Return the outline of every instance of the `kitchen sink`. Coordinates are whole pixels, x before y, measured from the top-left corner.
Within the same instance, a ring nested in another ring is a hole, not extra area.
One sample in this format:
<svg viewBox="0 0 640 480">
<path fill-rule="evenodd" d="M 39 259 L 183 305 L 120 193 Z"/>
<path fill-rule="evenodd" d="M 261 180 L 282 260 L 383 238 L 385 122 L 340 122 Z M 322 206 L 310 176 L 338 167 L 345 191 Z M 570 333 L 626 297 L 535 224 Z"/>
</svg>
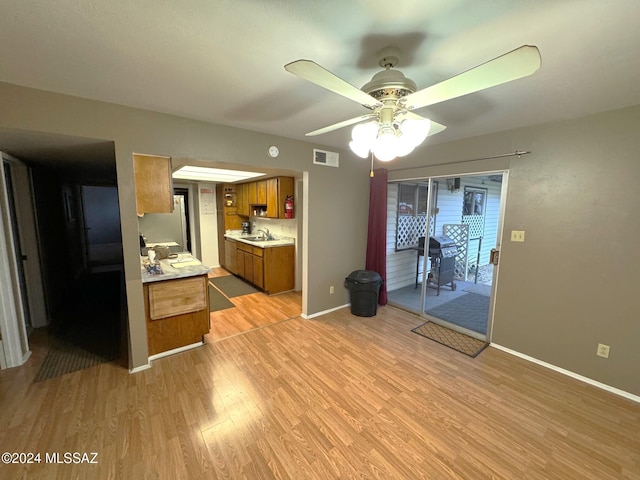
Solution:
<svg viewBox="0 0 640 480">
<path fill-rule="evenodd" d="M 250 237 L 241 237 L 241 239 L 253 242 L 258 242 L 275 241 L 275 239 L 268 239 L 262 236 L 252 236 Z"/>
</svg>

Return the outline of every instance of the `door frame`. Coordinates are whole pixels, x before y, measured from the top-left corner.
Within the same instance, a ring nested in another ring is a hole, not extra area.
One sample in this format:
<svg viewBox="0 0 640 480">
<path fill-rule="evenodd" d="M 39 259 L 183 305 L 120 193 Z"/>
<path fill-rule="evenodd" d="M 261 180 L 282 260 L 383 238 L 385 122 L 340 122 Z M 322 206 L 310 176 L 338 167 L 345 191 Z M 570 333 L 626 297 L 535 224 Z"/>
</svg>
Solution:
<svg viewBox="0 0 640 480">
<path fill-rule="evenodd" d="M 0 237 L 0 314 L 0 331 L 2 338 L 0 345 L 0 353 L 3 357 L 0 361 L 0 368 L 10 368 L 24 364 L 31 355 L 26 324 L 26 313 L 23 307 L 23 296 L 18 275 L 18 267 L 15 253 L 20 246 L 15 246 L 13 231 L 7 185 L 4 166 L 5 161 L 10 165 L 10 169 L 20 161 L 0 152 L 0 160 L 2 164 L 0 171 L 0 228 L 3 233 Z M 19 223 L 19 212 L 15 211 L 16 218 Z M 14 188 L 14 197 L 19 195 Z M 33 258 L 34 263 L 39 258 Z M 16 205 L 18 198 L 14 198 Z"/>
<path fill-rule="evenodd" d="M 451 173 L 448 168 L 443 168 L 436 174 L 429 175 L 426 171 L 424 175 L 409 175 L 405 176 L 406 172 L 398 172 L 398 175 L 390 175 L 389 182 L 398 183 L 405 181 L 428 181 L 430 191 L 432 190 L 434 181 L 455 177 L 465 177 L 484 176 L 494 174 L 502 174 L 502 180 L 500 195 L 500 203 L 498 213 L 498 221 L 496 233 L 496 249 L 500 250 L 504 225 L 504 219 L 506 207 L 508 186 L 509 168 L 505 166 L 505 168 L 498 168 L 462 171 L 457 168 Z M 438 323 L 442 323 L 448 328 L 475 337 L 479 336 L 487 342 L 491 341 L 493 330 L 493 321 L 495 310 L 495 301 L 497 293 L 499 273 L 499 265 L 494 265 L 490 297 L 486 335 L 483 336 L 458 326 L 433 317 L 425 313 L 426 283 L 423 278 L 427 273 L 427 267 L 428 261 L 426 253 L 429 244 L 425 241 L 425 255 L 423 255 L 423 266 L 420 302 L 420 311 L 411 311 L 420 317 Z M 427 208 L 428 215 L 426 221 L 429 222 L 432 215 L 432 198 L 429 194 Z"/>
<path fill-rule="evenodd" d="M 426 274 L 428 242 L 425 242 L 424 263 L 423 270 L 421 300 L 421 309 L 419 316 L 450 329 L 464 334 L 490 343 L 492 337 L 495 308 L 495 300 L 498 284 L 499 263 L 494 265 L 493 271 L 488 313 L 486 334 L 484 335 L 438 318 L 425 313 L 426 290 L 427 286 L 424 278 Z M 509 171 L 506 169 L 461 174 L 457 173 L 453 177 L 467 177 L 484 176 L 494 174 L 502 174 L 502 181 L 500 191 L 500 202 L 498 212 L 498 220 L 496 232 L 495 249 L 500 250 L 502 237 L 507 196 Z M 438 175 L 428 177 L 430 189 L 434 180 L 451 178 L 453 175 Z M 427 222 L 431 222 L 432 209 L 430 204 L 431 198 L 429 196 L 427 208 Z"/>
</svg>

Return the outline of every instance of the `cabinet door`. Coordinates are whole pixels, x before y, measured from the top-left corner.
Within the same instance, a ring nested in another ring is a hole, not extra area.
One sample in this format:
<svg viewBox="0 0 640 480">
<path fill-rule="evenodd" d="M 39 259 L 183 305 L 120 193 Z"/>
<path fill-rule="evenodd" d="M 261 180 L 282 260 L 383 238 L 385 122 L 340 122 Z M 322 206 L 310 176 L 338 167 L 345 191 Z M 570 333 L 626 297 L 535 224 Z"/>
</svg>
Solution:
<svg viewBox="0 0 640 480">
<path fill-rule="evenodd" d="M 294 246 L 281 246 L 279 247 L 265 248 L 263 260 L 264 290 L 271 294 L 295 289 L 295 250 Z"/>
<path fill-rule="evenodd" d="M 253 283 L 262 290 L 264 288 L 263 263 L 263 258 L 258 256 L 252 256 L 253 264 Z"/>
<path fill-rule="evenodd" d="M 267 180 L 262 180 L 257 182 L 256 183 L 256 196 L 258 205 L 267 205 Z"/>
<path fill-rule="evenodd" d="M 171 157 L 166 157 L 133 154 L 134 179 L 136 194 L 137 214 L 141 215 L 145 213 L 169 213 L 173 212 L 173 186 L 171 172 Z"/>
<path fill-rule="evenodd" d="M 237 274 L 237 263 L 236 242 L 228 240 L 225 240 L 225 265 L 226 269 L 232 273 Z"/>
<path fill-rule="evenodd" d="M 254 283 L 254 272 L 253 257 L 250 253 L 244 252 L 244 273 L 243 277 L 250 282 Z"/>
<path fill-rule="evenodd" d="M 233 272 L 240 276 L 244 278 L 245 278 L 245 252 L 237 248 L 236 253 L 236 272 Z"/>
<path fill-rule="evenodd" d="M 278 203 L 279 207 L 278 212 L 278 218 L 285 218 L 285 209 L 284 207 L 286 199 L 289 196 L 294 197 L 294 192 L 295 188 L 294 183 L 295 181 L 293 177 L 278 177 Z"/>
<path fill-rule="evenodd" d="M 273 178 L 266 180 L 267 188 L 266 192 L 267 196 L 267 217 L 272 218 L 279 218 L 279 209 L 284 209 L 284 205 L 280 206 L 278 199 L 278 178 Z"/>
<path fill-rule="evenodd" d="M 258 204 L 257 197 L 257 182 L 251 182 L 247 184 L 249 202 L 249 205 L 254 205 Z"/>
<path fill-rule="evenodd" d="M 238 211 L 239 215 L 249 216 L 250 212 L 249 203 L 249 184 L 245 184 L 238 185 Z"/>
</svg>

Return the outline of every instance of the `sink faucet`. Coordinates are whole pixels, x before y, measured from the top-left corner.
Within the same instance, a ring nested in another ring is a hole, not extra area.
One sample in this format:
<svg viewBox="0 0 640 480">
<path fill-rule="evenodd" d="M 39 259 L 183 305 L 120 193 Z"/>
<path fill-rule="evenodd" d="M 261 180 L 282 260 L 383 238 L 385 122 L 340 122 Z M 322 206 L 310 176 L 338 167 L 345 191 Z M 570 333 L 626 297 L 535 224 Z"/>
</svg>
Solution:
<svg viewBox="0 0 640 480">
<path fill-rule="evenodd" d="M 267 228 L 263 229 L 259 229 L 256 231 L 261 232 L 262 232 L 266 239 L 267 240 L 273 240 L 273 236 L 270 233 L 269 229 Z"/>
</svg>

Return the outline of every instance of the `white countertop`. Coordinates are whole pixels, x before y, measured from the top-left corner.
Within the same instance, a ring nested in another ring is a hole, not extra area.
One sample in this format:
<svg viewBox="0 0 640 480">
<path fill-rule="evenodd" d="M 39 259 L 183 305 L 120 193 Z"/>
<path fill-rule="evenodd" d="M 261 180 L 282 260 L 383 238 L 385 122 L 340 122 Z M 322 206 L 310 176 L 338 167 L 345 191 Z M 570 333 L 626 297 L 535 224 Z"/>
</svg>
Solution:
<svg viewBox="0 0 640 480">
<path fill-rule="evenodd" d="M 265 241 L 255 241 L 247 240 L 246 237 L 253 237 L 257 235 L 251 234 L 247 234 L 225 233 L 225 238 L 238 241 L 255 246 L 261 248 L 267 248 L 291 245 L 295 245 L 295 239 L 291 237 L 280 237 L 275 240 Z"/>
<path fill-rule="evenodd" d="M 197 259 L 188 253 L 180 253 L 177 258 L 170 258 L 157 261 L 160 265 L 163 273 L 159 274 L 151 274 L 147 272 L 146 264 L 148 264 L 148 257 L 144 256 L 141 257 L 141 264 L 142 282 L 146 283 L 174 279 L 183 278 L 200 275 L 208 274 L 211 268 L 204 265 Z"/>
</svg>

